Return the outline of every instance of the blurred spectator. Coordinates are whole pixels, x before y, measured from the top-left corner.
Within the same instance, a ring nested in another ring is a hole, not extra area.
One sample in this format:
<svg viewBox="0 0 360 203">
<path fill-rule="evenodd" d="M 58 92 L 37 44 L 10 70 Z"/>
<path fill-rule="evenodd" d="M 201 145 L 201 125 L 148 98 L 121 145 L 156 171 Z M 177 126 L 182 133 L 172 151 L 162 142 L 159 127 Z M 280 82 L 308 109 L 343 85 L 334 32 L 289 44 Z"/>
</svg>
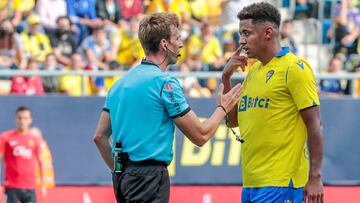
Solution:
<svg viewBox="0 0 360 203">
<path fill-rule="evenodd" d="M 71 19 L 72 22 L 75 23 L 78 29 L 77 35 L 78 37 L 78 44 L 80 44 L 85 37 L 87 37 L 90 33 L 90 28 L 94 28 L 102 25 L 102 20 L 96 17 L 96 15 L 95 0 L 66 0 L 67 4 L 67 11 L 68 15 Z"/>
<path fill-rule="evenodd" d="M 168 5 L 167 5 L 169 14 L 170 13 L 176 13 L 179 18 L 181 23 L 184 22 L 190 23 L 192 12 L 191 14 L 191 10 L 189 2 L 186 0 L 173 0 L 171 1 L 167 1 Z"/>
<path fill-rule="evenodd" d="M 122 15 L 119 4 L 117 1 L 118 0 L 97 0 L 96 3 L 96 11 L 97 17 L 103 20 L 105 24 L 115 24 L 115 25 L 121 20 L 122 16 Z"/>
<path fill-rule="evenodd" d="M 97 69 L 107 70 L 108 68 L 107 63 L 111 61 L 111 45 L 109 40 L 107 39 L 106 34 L 102 27 L 101 26 L 93 29 L 93 34 L 85 38 L 78 50 L 81 54 L 82 53 L 85 58 L 87 63 L 91 68 L 93 70 L 99 70 Z"/>
<path fill-rule="evenodd" d="M 44 89 L 46 93 L 53 93 L 58 92 L 59 88 L 59 77 L 57 76 L 42 76 L 42 80 Z M 42 68 L 42 70 L 50 70 L 52 71 L 57 70 L 61 70 L 62 68 L 57 62 L 55 55 L 56 54 L 51 53 L 47 55 L 46 58 L 44 65 Z"/>
<path fill-rule="evenodd" d="M 191 33 L 191 24 L 190 24 L 187 22 L 182 22 L 180 29 L 180 36 L 183 43 L 183 46 L 181 50 L 180 48 L 180 57 L 178 58 L 177 65 L 182 64 L 187 57 L 187 47 L 188 43 Z"/>
<path fill-rule="evenodd" d="M 295 54 L 299 53 L 298 52 L 298 49 L 295 43 L 295 42 L 292 37 L 293 27 L 293 22 L 290 20 L 284 20 L 281 27 L 280 31 L 281 45 L 289 47 L 291 51 Z"/>
<path fill-rule="evenodd" d="M 0 24 L 0 69 L 16 69 L 18 65 L 21 68 L 25 68 L 26 64 L 26 61 L 24 56 L 23 55 L 22 50 L 22 46 L 20 36 L 16 33 L 14 28 L 10 20 L 6 20 L 1 21 Z"/>
<path fill-rule="evenodd" d="M 342 87 L 346 86 L 346 81 L 342 81 L 338 79 L 328 79 L 324 80 L 321 80 L 320 83 L 320 93 L 324 95 L 331 96 L 336 96 L 344 93 L 344 89 L 346 89 Z M 330 61 L 329 63 L 328 72 L 334 74 L 341 74 L 343 69 L 343 62 L 340 58 L 336 57 L 333 57 Z"/>
<path fill-rule="evenodd" d="M 69 17 L 67 16 L 60 16 L 56 21 L 56 28 L 50 35 L 50 37 L 51 45 L 54 51 L 55 55 L 57 59 L 61 64 L 68 65 L 70 64 L 70 59 L 71 55 L 75 52 L 77 47 L 76 42 L 76 38 L 74 34 L 71 29 L 71 22 Z"/>
<path fill-rule="evenodd" d="M 202 30 L 203 37 L 202 46 L 202 53 L 201 51 L 202 58 L 202 62 L 204 65 L 204 71 L 222 71 L 224 62 L 223 53 L 221 45 L 219 39 L 215 36 L 214 32 L 214 28 L 213 26 L 208 24 L 204 24 Z M 216 78 L 209 78 L 207 81 L 207 88 L 209 88 L 211 92 L 215 91 L 218 85 L 218 82 Z"/>
<path fill-rule="evenodd" d="M 120 64 L 124 66 L 125 69 L 128 69 L 138 64 L 145 55 L 141 46 L 140 42 L 138 38 L 138 30 L 139 22 L 137 18 L 133 18 L 130 22 L 130 28 L 129 30 L 119 29 L 112 39 L 112 52 L 111 50 L 112 55 Z"/>
<path fill-rule="evenodd" d="M 220 17 L 222 12 L 222 8 L 221 5 L 223 0 L 213 0 L 209 1 L 206 1 L 207 7 L 207 15 L 208 19 L 207 23 L 214 25 L 219 25 L 220 23 Z"/>
<path fill-rule="evenodd" d="M 40 23 L 41 21 L 39 16 L 34 14 L 31 14 L 27 19 L 29 25 L 28 29 L 20 34 L 21 40 L 23 44 L 25 53 L 25 56 L 28 58 L 32 57 L 33 58 L 37 58 L 35 59 L 42 62 L 46 59 L 45 58 L 48 53 L 52 52 L 52 50 L 48 36 L 42 33 L 41 31 L 41 27 Z"/>
<path fill-rule="evenodd" d="M 205 70 L 208 71 L 221 71 L 224 63 L 223 53 L 221 45 L 219 39 L 215 36 L 214 32 L 214 28 L 212 25 L 208 24 L 204 24 L 202 28 L 202 36 L 203 40 L 202 45 L 202 62 L 208 66 Z"/>
<path fill-rule="evenodd" d="M 66 75 L 60 77 L 60 81 L 59 88 L 61 92 L 71 96 L 81 96 L 82 94 L 82 90 L 83 80 L 82 76 L 78 75 Z M 63 70 L 79 71 L 83 71 L 85 67 L 82 57 L 80 54 L 75 52 L 71 57 L 71 65 Z M 91 84 L 89 78 L 90 77 L 84 77 L 85 81 L 84 80 L 85 87 L 84 85 L 85 89 L 84 95 L 90 95 L 91 93 Z"/>
<path fill-rule="evenodd" d="M 314 18 L 316 18 L 318 17 L 318 0 L 296 0 L 295 5 L 296 3 L 295 8 L 294 19 Z"/>
<path fill-rule="evenodd" d="M 244 7 L 250 4 L 249 0 L 222 0 L 221 4 L 220 5 L 222 9 L 221 18 L 220 16 L 221 22 L 220 20 L 221 25 L 225 27 L 230 26 L 235 26 L 235 29 L 238 30 L 239 22 L 239 20 L 233 16 L 237 16 L 238 12 Z"/>
<path fill-rule="evenodd" d="M 140 15 L 143 14 L 144 9 L 143 7 L 142 0 L 118 0 L 118 1 L 120 5 L 121 11 L 125 20 L 130 21 L 132 18 Z"/>
<path fill-rule="evenodd" d="M 117 1 L 118 0 L 97 0 L 96 3 L 96 11 L 97 17 L 103 20 L 103 22 L 104 28 L 107 34 L 108 38 L 111 38 L 115 32 L 117 28 L 118 24 L 121 25 L 122 14 L 121 13 L 120 7 Z"/>
<path fill-rule="evenodd" d="M 146 14 L 157 13 L 162 13 L 167 11 L 167 5 L 165 1 L 166 0 L 151 0 L 146 2 L 149 2 L 147 3 Z"/>
<path fill-rule="evenodd" d="M 35 0 L 12 0 L 12 6 L 14 10 L 14 12 L 12 20 L 13 25 L 17 28 L 17 32 L 22 32 L 26 27 L 26 23 L 25 19 L 29 16 L 33 9 L 35 5 Z"/>
<path fill-rule="evenodd" d="M 108 92 L 114 83 L 120 79 L 122 77 L 118 76 L 108 76 L 110 77 L 105 77 L 105 82 L 104 80 L 105 86 L 105 91 Z M 116 61 L 111 61 L 109 65 L 109 69 L 112 71 L 117 71 L 121 72 L 123 71 L 123 67 Z"/>
<path fill-rule="evenodd" d="M 39 15 L 41 19 L 41 23 L 45 28 L 47 32 L 50 30 L 55 29 L 57 19 L 61 16 L 66 16 L 67 12 L 66 8 L 66 4 L 65 0 L 37 0 L 36 5 L 36 10 Z"/>
<path fill-rule="evenodd" d="M 191 0 L 189 1 L 192 15 L 192 18 L 199 22 L 207 22 L 208 18 L 208 10 L 206 0 Z"/>
<path fill-rule="evenodd" d="M 12 78 L 11 94 L 15 94 L 34 95 L 42 95 L 44 94 L 44 90 L 42 82 L 40 76 L 31 76 L 27 77 L 23 76 L 16 76 Z M 27 66 L 27 70 L 29 70 L 34 71 L 39 69 L 39 65 L 36 59 L 32 58 L 29 58 Z"/>
<path fill-rule="evenodd" d="M 239 41 L 240 37 L 238 32 L 239 26 L 239 22 L 237 18 L 233 18 L 235 17 L 241 9 L 250 4 L 250 0 L 222 0 L 221 5 L 222 10 L 220 18 L 220 22 L 222 34 L 222 37 L 220 38 L 222 41 L 224 52 L 224 56 L 231 56 L 234 50 L 235 50 L 240 46 Z"/>
<path fill-rule="evenodd" d="M 5 19 L 5 20 L 0 21 L 0 70 L 12 69 L 16 69 L 16 62 L 17 62 L 15 57 L 16 57 L 18 53 L 19 58 L 23 58 L 21 54 L 21 47 L 20 39 L 17 33 L 15 32 L 13 27 L 10 21 Z M 11 82 L 10 77 L 2 76 L 4 77 L 0 77 L 0 95 L 6 95 L 10 93 L 11 87 Z"/>
<path fill-rule="evenodd" d="M 179 81 L 184 89 L 184 93 L 188 96 L 193 97 L 209 97 L 211 96 L 211 92 L 206 88 L 201 86 L 197 78 L 195 77 L 186 77 L 182 78 L 179 78 Z M 180 71 L 186 73 L 191 71 L 191 68 L 188 63 L 182 63 L 180 66 Z"/>
<path fill-rule="evenodd" d="M 184 48 L 182 49 L 186 50 L 186 58 L 184 62 L 185 64 L 186 62 L 191 71 L 203 71 L 202 58 L 202 41 L 199 35 L 191 34 L 188 39 L 189 40 L 184 41 Z"/>
<path fill-rule="evenodd" d="M 13 13 L 13 9 L 11 3 L 11 1 L 2 0 L 4 1 L 0 1 L 0 21 L 2 21 L 6 19 L 11 19 Z"/>
<path fill-rule="evenodd" d="M 352 6 L 352 0 L 343 0 L 340 5 L 337 6 L 335 12 L 335 24 L 331 26 L 335 26 L 335 41 L 334 54 L 341 52 L 348 56 L 349 55 L 357 52 L 357 48 L 358 40 L 360 32 L 360 10 L 357 6 Z M 331 30 L 333 29 L 329 29 L 329 35 L 332 36 Z"/>
</svg>

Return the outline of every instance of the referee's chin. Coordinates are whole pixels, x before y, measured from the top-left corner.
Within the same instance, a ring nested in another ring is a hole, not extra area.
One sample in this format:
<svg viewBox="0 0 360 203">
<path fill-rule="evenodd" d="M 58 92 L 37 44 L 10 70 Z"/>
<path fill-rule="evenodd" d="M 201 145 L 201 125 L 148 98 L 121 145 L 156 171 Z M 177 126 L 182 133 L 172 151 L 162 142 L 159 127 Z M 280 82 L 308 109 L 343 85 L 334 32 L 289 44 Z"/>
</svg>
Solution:
<svg viewBox="0 0 360 203">
<path fill-rule="evenodd" d="M 167 60 L 168 64 L 169 65 L 173 65 L 177 63 L 178 59 L 178 57 L 176 57 L 170 56 L 172 57 L 168 57 L 168 62 Z"/>
</svg>

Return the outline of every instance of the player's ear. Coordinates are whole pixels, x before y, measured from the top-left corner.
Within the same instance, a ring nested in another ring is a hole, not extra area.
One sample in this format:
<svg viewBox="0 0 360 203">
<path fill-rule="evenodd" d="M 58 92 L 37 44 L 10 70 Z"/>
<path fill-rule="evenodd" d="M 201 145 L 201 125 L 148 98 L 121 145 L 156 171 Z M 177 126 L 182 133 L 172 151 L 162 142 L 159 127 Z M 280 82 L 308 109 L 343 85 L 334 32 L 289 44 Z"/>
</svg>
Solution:
<svg viewBox="0 0 360 203">
<path fill-rule="evenodd" d="M 267 26 L 265 29 L 264 36 L 266 40 L 270 40 L 274 34 L 275 31 L 273 27 L 271 26 Z"/>
</svg>

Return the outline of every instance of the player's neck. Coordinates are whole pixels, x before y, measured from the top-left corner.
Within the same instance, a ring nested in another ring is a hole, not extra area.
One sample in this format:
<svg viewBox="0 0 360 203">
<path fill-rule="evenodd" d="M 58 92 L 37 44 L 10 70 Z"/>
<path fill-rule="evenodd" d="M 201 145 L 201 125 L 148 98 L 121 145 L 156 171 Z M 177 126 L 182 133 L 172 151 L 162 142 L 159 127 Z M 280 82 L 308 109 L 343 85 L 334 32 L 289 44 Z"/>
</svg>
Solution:
<svg viewBox="0 0 360 203">
<path fill-rule="evenodd" d="M 269 46 L 264 48 L 263 55 L 258 58 L 258 60 L 262 62 L 263 65 L 265 65 L 271 61 L 281 50 L 281 46 L 280 43 L 276 43 L 272 46 Z"/>
<path fill-rule="evenodd" d="M 29 129 L 23 129 L 17 128 L 17 132 L 20 134 L 27 134 L 29 131 Z"/>
</svg>

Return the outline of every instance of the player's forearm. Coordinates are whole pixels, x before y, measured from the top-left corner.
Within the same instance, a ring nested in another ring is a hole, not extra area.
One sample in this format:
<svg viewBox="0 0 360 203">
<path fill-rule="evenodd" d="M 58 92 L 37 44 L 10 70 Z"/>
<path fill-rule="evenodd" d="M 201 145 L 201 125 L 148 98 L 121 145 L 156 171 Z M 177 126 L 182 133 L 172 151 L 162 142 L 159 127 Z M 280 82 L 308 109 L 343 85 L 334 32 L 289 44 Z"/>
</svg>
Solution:
<svg viewBox="0 0 360 203">
<path fill-rule="evenodd" d="M 228 113 L 228 127 L 229 127 L 233 128 L 238 126 L 237 115 L 237 105 L 235 105 L 233 109 L 229 112 Z M 231 81 L 231 77 L 222 75 L 222 82 L 224 85 L 224 93 L 226 93 L 230 91 L 232 87 Z"/>
<path fill-rule="evenodd" d="M 110 169 L 111 170 L 113 170 L 114 167 L 113 162 L 113 158 L 111 152 L 111 147 L 110 143 L 108 139 L 104 137 L 96 137 L 95 136 L 94 141 L 102 157 L 107 165 Z"/>
<path fill-rule="evenodd" d="M 41 164 L 40 162 L 41 166 L 40 168 L 41 180 L 41 185 L 42 187 L 46 187 L 46 182 L 47 182 L 46 178 L 47 180 L 46 173 L 47 168 L 45 164 L 41 159 Z"/>
<path fill-rule="evenodd" d="M 312 178 L 321 178 L 321 169 L 323 153 L 323 138 L 321 129 L 319 123 L 319 126 L 312 129 L 308 129 L 308 146 L 310 161 L 310 166 L 309 177 Z"/>
</svg>

